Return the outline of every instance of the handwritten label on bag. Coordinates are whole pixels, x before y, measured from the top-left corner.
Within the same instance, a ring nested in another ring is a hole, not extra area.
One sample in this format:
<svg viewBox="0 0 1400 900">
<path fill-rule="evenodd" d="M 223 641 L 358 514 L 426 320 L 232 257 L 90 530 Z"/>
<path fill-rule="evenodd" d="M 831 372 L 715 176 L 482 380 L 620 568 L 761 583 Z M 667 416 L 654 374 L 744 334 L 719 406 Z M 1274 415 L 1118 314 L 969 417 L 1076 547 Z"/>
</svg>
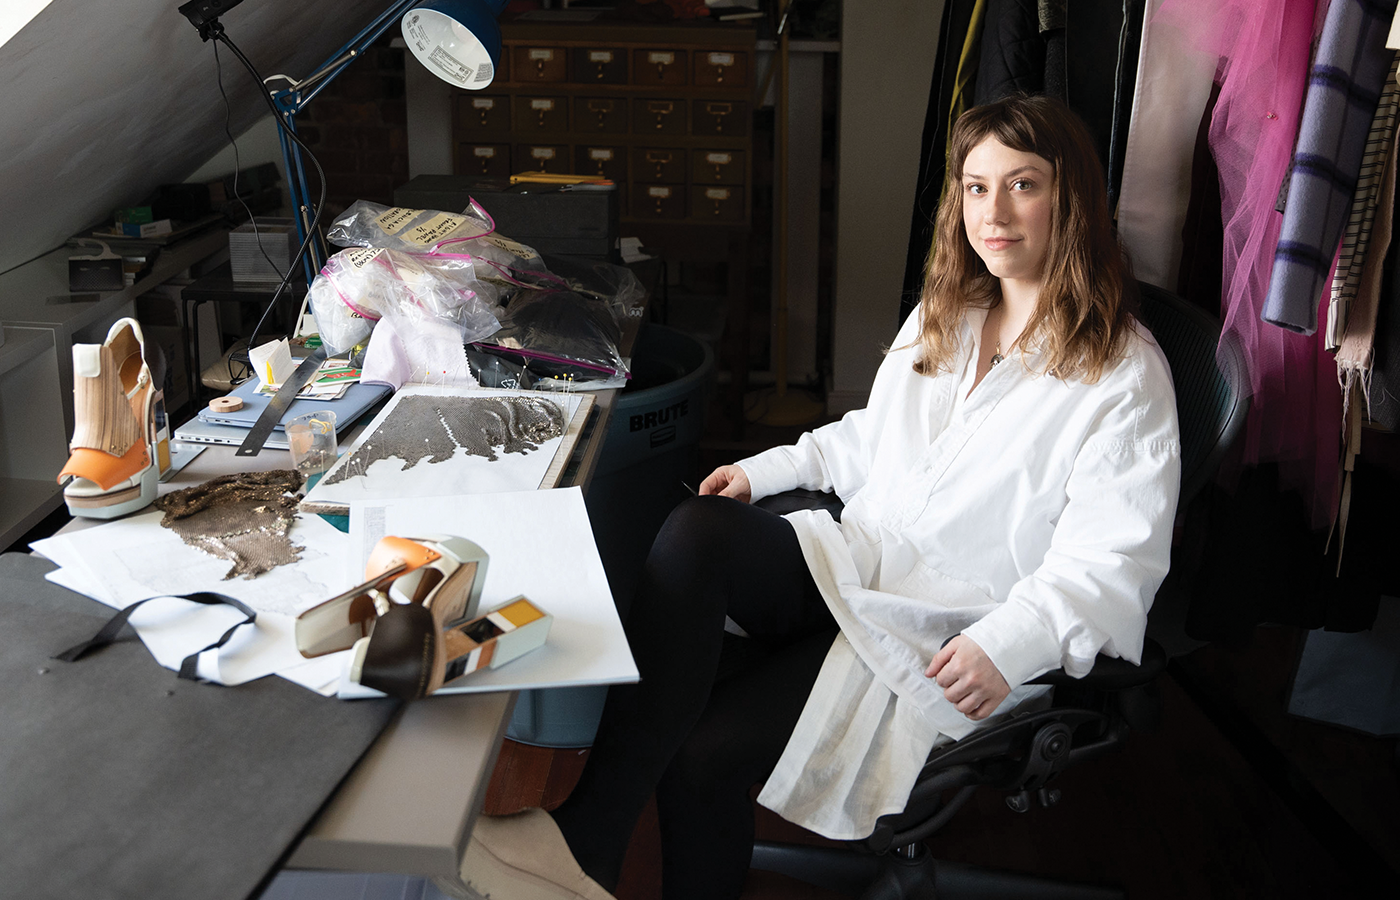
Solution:
<svg viewBox="0 0 1400 900">
<path fill-rule="evenodd" d="M 539 256 L 532 248 L 496 234 L 483 236 L 482 240 L 526 260 L 534 259 Z"/>
<path fill-rule="evenodd" d="M 413 227 L 404 235 L 405 239 L 413 243 L 428 245 L 436 243 L 454 232 L 467 221 L 466 217 L 445 213 L 440 213 L 423 223 Z"/>
<path fill-rule="evenodd" d="M 359 271 L 368 265 L 381 254 L 382 250 L 377 248 L 359 248 L 345 251 L 342 257 L 345 264 L 350 268 Z"/>
<path fill-rule="evenodd" d="M 395 235 L 411 221 L 422 212 L 421 210 L 395 207 L 388 210 L 376 218 L 375 222 L 386 234 Z"/>
</svg>

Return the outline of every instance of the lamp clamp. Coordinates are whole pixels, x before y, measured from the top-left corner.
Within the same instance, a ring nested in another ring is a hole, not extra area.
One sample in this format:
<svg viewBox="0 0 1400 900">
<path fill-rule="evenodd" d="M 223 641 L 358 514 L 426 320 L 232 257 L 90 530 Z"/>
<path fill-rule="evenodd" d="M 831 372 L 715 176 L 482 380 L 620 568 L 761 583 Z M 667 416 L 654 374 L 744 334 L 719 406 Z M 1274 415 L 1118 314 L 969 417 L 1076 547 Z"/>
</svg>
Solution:
<svg viewBox="0 0 1400 900">
<path fill-rule="evenodd" d="M 217 17 L 240 4 L 244 0 L 190 0 L 178 7 L 179 13 L 185 16 L 197 29 L 203 41 L 217 40 L 224 31 Z"/>
</svg>

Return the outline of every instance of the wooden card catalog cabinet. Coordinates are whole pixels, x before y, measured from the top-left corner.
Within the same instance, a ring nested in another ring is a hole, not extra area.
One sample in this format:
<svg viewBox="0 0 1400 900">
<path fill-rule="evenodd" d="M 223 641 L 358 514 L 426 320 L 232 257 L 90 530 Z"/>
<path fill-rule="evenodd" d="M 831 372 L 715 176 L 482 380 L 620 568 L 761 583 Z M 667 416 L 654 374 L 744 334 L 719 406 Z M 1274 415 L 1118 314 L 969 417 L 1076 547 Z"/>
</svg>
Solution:
<svg viewBox="0 0 1400 900">
<path fill-rule="evenodd" d="M 565 132 L 569 131 L 569 105 L 568 98 L 564 96 L 550 96 L 522 95 L 515 98 L 514 120 L 516 124 L 516 131 L 527 135 L 531 134 Z"/>
<path fill-rule="evenodd" d="M 455 163 L 455 169 L 458 174 L 478 175 L 495 178 L 507 178 L 511 174 L 510 144 L 484 144 L 462 143 L 458 145 Z"/>
<path fill-rule="evenodd" d="M 523 45 L 515 47 L 512 54 L 514 65 L 514 79 L 527 83 L 552 82 L 563 82 L 567 80 L 567 51 L 564 47 Z"/>
<path fill-rule="evenodd" d="M 686 134 L 687 105 L 685 100 L 672 98 L 664 99 L 638 99 L 633 102 L 633 132 L 640 134 Z"/>
<path fill-rule="evenodd" d="M 589 48 L 574 48 L 570 50 L 571 68 L 571 81 L 575 83 L 626 84 L 628 80 L 627 60 L 629 55 L 625 49 L 615 48 Z"/>
<path fill-rule="evenodd" d="M 573 166 L 567 145 L 523 144 L 515 144 L 512 174 L 531 173 L 569 174 Z"/>
<path fill-rule="evenodd" d="M 575 131 L 592 134 L 625 134 L 629 131 L 628 113 L 628 99 L 624 97 L 579 97 L 574 100 L 574 112 L 573 123 Z"/>
<path fill-rule="evenodd" d="M 698 86 L 717 86 L 744 87 L 749 83 L 748 72 L 749 53 L 741 51 L 709 51 L 695 53 L 693 57 L 694 67 L 692 83 Z"/>
<path fill-rule="evenodd" d="M 648 49 L 635 51 L 633 57 L 634 83 L 645 86 L 681 86 L 687 83 L 687 51 L 679 49 Z"/>
<path fill-rule="evenodd" d="M 625 184 L 627 177 L 627 147 L 621 146 L 579 145 L 575 152 L 574 174 L 599 175 L 620 184 Z"/>
<path fill-rule="evenodd" d="M 474 137 L 508 135 L 511 130 L 510 97 L 506 95 L 484 95 L 473 92 L 463 92 L 456 95 L 454 107 L 454 128 L 461 133 L 469 133 Z"/>
<path fill-rule="evenodd" d="M 736 23 L 691 22 L 662 25 L 633 23 L 523 21 L 507 15 L 501 23 L 504 46 L 501 68 L 487 95 L 464 91 L 454 92 L 453 119 L 456 170 L 461 174 L 494 176 L 535 172 L 601 175 L 618 183 L 623 221 L 663 221 L 698 226 L 731 228 L 748 224 L 751 204 L 751 127 L 755 32 Z"/>
</svg>

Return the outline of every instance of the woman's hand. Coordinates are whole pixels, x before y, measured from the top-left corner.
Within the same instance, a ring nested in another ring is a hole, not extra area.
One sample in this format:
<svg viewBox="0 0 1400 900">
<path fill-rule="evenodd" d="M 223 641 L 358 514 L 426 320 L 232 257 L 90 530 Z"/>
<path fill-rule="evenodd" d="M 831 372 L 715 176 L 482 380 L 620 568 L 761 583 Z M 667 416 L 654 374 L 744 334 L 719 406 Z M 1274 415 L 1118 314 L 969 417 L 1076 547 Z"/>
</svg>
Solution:
<svg viewBox="0 0 1400 900">
<path fill-rule="evenodd" d="M 698 494 L 702 496 L 714 494 L 737 499 L 748 504 L 751 499 L 751 487 L 747 476 L 743 469 L 736 465 L 725 465 L 718 468 L 702 481 L 699 487 Z"/>
<path fill-rule="evenodd" d="M 925 673 L 927 677 L 935 678 L 938 685 L 944 689 L 945 698 L 970 719 L 976 721 L 987 718 L 1009 694 L 1010 688 L 1000 672 L 976 642 L 960 633 L 951 640 L 934 656 Z"/>
</svg>

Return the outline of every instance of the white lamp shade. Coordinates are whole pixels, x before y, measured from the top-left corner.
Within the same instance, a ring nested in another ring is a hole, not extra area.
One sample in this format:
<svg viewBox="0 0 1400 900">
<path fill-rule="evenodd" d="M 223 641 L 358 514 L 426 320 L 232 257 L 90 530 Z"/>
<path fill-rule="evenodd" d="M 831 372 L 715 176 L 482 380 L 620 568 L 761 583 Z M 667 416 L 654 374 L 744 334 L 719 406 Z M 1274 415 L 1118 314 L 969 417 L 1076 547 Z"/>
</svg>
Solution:
<svg viewBox="0 0 1400 900">
<path fill-rule="evenodd" d="M 428 70 L 443 80 L 462 89 L 479 90 L 488 86 L 494 78 L 501 50 L 501 38 L 496 16 L 505 5 L 505 0 L 429 0 L 409 10 L 402 18 L 401 27 L 408 48 Z"/>
</svg>

